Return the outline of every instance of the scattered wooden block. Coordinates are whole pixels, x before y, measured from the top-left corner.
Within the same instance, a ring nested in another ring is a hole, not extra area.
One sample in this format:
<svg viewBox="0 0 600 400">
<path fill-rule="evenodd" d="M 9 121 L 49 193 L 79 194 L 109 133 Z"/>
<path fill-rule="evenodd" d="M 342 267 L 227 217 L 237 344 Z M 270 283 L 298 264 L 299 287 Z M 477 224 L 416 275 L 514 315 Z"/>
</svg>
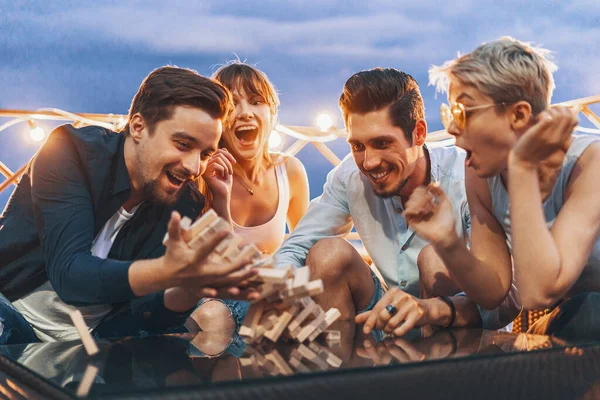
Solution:
<svg viewBox="0 0 600 400">
<path fill-rule="evenodd" d="M 74 309 L 69 315 L 81 339 L 85 349 L 88 355 L 92 356 L 98 353 L 99 351 L 98 347 L 90 333 L 89 329 L 79 309 Z"/>
<path fill-rule="evenodd" d="M 285 310 L 280 316 L 274 326 L 268 331 L 264 335 L 264 337 L 272 341 L 272 342 L 276 342 L 284 332 L 285 328 L 297 312 L 299 307 L 293 304 L 289 309 Z"/>
<path fill-rule="evenodd" d="M 270 353 L 266 354 L 265 358 L 273 363 L 277 369 L 280 375 L 286 375 L 290 376 L 294 374 L 294 372 L 276 349 L 273 349 Z"/>
<path fill-rule="evenodd" d="M 340 318 L 341 314 L 339 310 L 335 308 L 330 308 L 325 314 L 325 318 L 323 322 L 319 324 L 319 325 L 308 337 L 309 341 L 313 341 L 319 335 L 339 318 Z"/>
<path fill-rule="evenodd" d="M 342 364 L 342 360 L 337 356 L 333 353 L 322 346 L 315 342 L 309 342 L 309 348 L 314 351 L 317 355 L 323 359 L 331 366 L 335 368 L 339 368 Z"/>
<path fill-rule="evenodd" d="M 240 336 L 244 336 L 253 339 L 255 335 L 255 331 L 258 326 L 262 316 L 265 304 L 263 302 L 259 302 L 253 304 L 249 309 L 247 314 L 242 325 L 239 330 Z"/>
<path fill-rule="evenodd" d="M 95 365 L 91 364 L 87 364 L 84 374 L 80 382 L 76 391 L 76 397 L 85 397 L 88 395 L 91 388 L 100 369 Z"/>
<path fill-rule="evenodd" d="M 300 344 L 297 349 L 300 354 L 305 358 L 313 363 L 322 370 L 326 370 L 329 368 L 327 363 L 321 358 L 313 351 L 309 348 L 303 344 Z"/>
<path fill-rule="evenodd" d="M 305 326 L 301 328 L 300 332 L 297 334 L 296 339 L 300 342 L 304 342 L 325 320 L 325 313 L 318 316 L 313 320 Z"/>
<path fill-rule="evenodd" d="M 301 373 L 308 373 L 312 372 L 306 365 L 301 362 L 298 358 L 294 357 L 290 357 L 289 362 L 290 365 L 297 371 Z"/>
<path fill-rule="evenodd" d="M 291 332 L 295 330 L 311 315 L 318 315 L 322 310 L 311 298 L 301 299 L 301 302 L 305 308 L 292 320 L 288 326 L 288 330 Z M 305 303 L 302 303 L 303 299 Z"/>
<path fill-rule="evenodd" d="M 253 342 L 255 342 L 262 338 L 263 335 L 274 326 L 278 319 L 277 312 L 276 310 L 270 310 L 265 312 L 260 320 L 259 325 L 256 327 L 255 332 L 253 339 Z"/>
<path fill-rule="evenodd" d="M 330 343 L 335 342 L 339 342 L 341 339 L 341 332 L 336 330 L 327 330 L 323 332 L 323 337 L 326 342 Z"/>
</svg>

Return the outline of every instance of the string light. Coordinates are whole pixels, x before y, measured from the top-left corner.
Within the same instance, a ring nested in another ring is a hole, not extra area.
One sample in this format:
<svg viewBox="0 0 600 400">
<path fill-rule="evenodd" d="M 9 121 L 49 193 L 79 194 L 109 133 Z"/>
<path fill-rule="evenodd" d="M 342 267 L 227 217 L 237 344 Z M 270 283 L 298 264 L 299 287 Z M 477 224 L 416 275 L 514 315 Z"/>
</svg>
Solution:
<svg viewBox="0 0 600 400">
<path fill-rule="evenodd" d="M 28 123 L 30 128 L 30 132 L 29 134 L 31 139 L 36 142 L 40 142 L 44 140 L 46 136 L 46 134 L 44 130 L 36 124 L 34 120 L 29 120 Z"/>
<path fill-rule="evenodd" d="M 325 132 L 329 130 L 333 125 L 333 121 L 331 117 L 327 114 L 320 114 L 317 118 L 317 125 L 322 132 Z"/>
<path fill-rule="evenodd" d="M 281 135 L 275 130 L 273 130 L 270 135 L 268 141 L 269 145 L 269 149 L 274 152 L 281 150 L 283 142 Z"/>
</svg>

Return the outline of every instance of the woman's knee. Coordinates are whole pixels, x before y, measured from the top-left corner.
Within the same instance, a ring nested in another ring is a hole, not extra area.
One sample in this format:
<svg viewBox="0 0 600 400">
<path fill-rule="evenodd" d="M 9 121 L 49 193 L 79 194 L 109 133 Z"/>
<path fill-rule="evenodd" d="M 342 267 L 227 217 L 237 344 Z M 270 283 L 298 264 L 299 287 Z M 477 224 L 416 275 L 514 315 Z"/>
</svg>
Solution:
<svg viewBox="0 0 600 400">
<path fill-rule="evenodd" d="M 236 325 L 232 314 L 228 306 L 218 299 L 204 301 L 190 316 L 203 331 L 223 331 L 235 329 Z"/>
</svg>

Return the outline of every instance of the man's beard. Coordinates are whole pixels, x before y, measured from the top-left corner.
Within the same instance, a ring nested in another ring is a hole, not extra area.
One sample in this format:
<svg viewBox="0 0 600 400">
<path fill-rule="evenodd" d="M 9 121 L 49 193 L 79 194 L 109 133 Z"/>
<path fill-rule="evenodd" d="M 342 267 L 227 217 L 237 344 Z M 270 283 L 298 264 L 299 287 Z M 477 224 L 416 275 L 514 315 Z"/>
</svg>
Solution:
<svg viewBox="0 0 600 400">
<path fill-rule="evenodd" d="M 377 191 L 377 190 L 374 186 L 374 191 L 377 196 L 383 198 L 390 198 L 395 196 L 400 195 L 400 191 L 403 189 L 410 179 L 410 176 L 409 176 L 401 182 L 395 187 L 394 187 L 390 190 L 382 192 Z"/>
<path fill-rule="evenodd" d="M 162 190 L 159 181 L 155 179 L 144 184 L 142 191 L 144 199 L 153 203 L 165 206 L 170 206 L 174 205 L 181 195 L 185 189 L 185 185 L 172 194 L 169 194 Z"/>
</svg>

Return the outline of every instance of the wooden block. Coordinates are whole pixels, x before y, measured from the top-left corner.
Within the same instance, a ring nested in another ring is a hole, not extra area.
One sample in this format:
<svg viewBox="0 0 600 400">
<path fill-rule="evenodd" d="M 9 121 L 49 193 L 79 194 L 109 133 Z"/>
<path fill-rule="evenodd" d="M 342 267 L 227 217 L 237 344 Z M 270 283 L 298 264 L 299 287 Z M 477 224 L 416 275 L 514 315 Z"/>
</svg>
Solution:
<svg viewBox="0 0 600 400">
<path fill-rule="evenodd" d="M 274 349 L 269 353 L 265 355 L 266 359 L 270 361 L 274 364 L 278 371 L 280 375 L 286 375 L 290 376 L 294 374 L 294 372 L 276 349 Z"/>
<path fill-rule="evenodd" d="M 295 357 L 290 357 L 289 362 L 289 363 L 297 372 L 304 373 L 308 373 L 312 372 L 311 370 L 298 359 Z"/>
<path fill-rule="evenodd" d="M 321 279 L 309 282 L 309 284 L 296 288 L 283 290 L 279 292 L 279 299 L 269 298 L 266 300 L 269 302 L 281 301 L 287 304 L 289 304 L 296 301 L 297 299 L 308 296 L 313 296 L 319 294 L 323 292 L 323 285 Z"/>
<path fill-rule="evenodd" d="M 273 327 L 268 331 L 263 336 L 273 342 L 277 342 L 277 341 L 285 330 L 285 328 L 292 319 L 298 310 L 298 306 L 293 305 L 283 312 L 279 317 L 277 321 Z"/>
<path fill-rule="evenodd" d="M 294 277 L 293 281 L 292 288 L 302 287 L 306 285 L 310 282 L 310 272 L 309 267 L 305 266 L 306 267 L 296 268 L 294 271 Z"/>
<path fill-rule="evenodd" d="M 278 315 L 276 310 L 271 309 L 263 314 L 262 318 L 261 318 L 258 326 L 256 327 L 255 332 L 253 339 L 253 342 L 257 342 L 264 334 L 274 326 L 278 319 Z"/>
<path fill-rule="evenodd" d="M 182 230 L 189 231 L 191 226 L 191 220 L 189 217 L 185 216 L 180 220 L 180 227 Z M 167 232 L 162 240 L 162 242 L 164 246 L 168 240 L 169 236 Z M 192 238 L 190 237 L 187 239 L 191 239 Z M 191 236 L 191 232 L 190 231 L 190 236 Z"/>
<path fill-rule="evenodd" d="M 250 244 L 241 249 L 241 250 L 239 254 L 240 257 L 247 257 L 251 259 L 253 259 L 261 256 L 261 252 L 254 244 Z"/>
<path fill-rule="evenodd" d="M 244 239 L 238 235 L 232 234 L 231 239 L 227 243 L 227 245 L 224 251 L 220 253 L 223 257 L 228 258 L 232 260 L 236 258 L 240 254 L 240 250 L 238 246 L 240 246 L 244 241 Z"/>
<path fill-rule="evenodd" d="M 287 280 L 289 277 L 289 270 L 280 269 L 262 268 L 256 268 L 258 271 L 256 278 L 268 283 L 282 284 L 285 285 Z"/>
<path fill-rule="evenodd" d="M 253 263 L 252 266 L 254 268 L 274 268 L 274 258 L 272 255 L 258 260 Z"/>
<path fill-rule="evenodd" d="M 90 333 L 89 330 L 81 313 L 78 309 L 74 309 L 69 315 L 81 339 L 88 356 L 92 356 L 98 353 L 99 351 L 98 347 Z"/>
<path fill-rule="evenodd" d="M 76 397 L 85 397 L 88 395 L 91 388 L 100 369 L 95 365 L 91 364 L 87 364 L 84 374 L 78 386 L 76 393 Z"/>
<path fill-rule="evenodd" d="M 298 352 L 306 359 L 310 361 L 319 367 L 319 368 L 323 370 L 327 370 L 329 368 L 327 363 L 321 358 L 312 350 L 303 344 L 300 344 L 298 348 Z"/>
<path fill-rule="evenodd" d="M 323 337 L 325 341 L 330 342 L 339 342 L 341 339 L 341 332 L 337 330 L 327 330 L 323 332 Z"/>
<path fill-rule="evenodd" d="M 242 325 L 239 330 L 240 336 L 246 336 L 244 337 L 254 338 L 255 334 L 255 331 L 258 326 L 262 316 L 264 310 L 265 302 L 259 302 L 251 305 L 246 316 Z"/>
<path fill-rule="evenodd" d="M 306 298 L 310 300 L 308 301 L 302 299 L 301 302 L 304 300 L 305 308 L 292 320 L 288 326 L 288 330 L 291 332 L 298 328 L 309 316 L 314 314 L 318 314 L 321 309 L 317 305 L 311 298 Z"/>
<path fill-rule="evenodd" d="M 337 356 L 333 353 L 322 346 L 315 342 L 309 342 L 309 348 L 313 350 L 317 355 L 323 359 L 330 365 L 335 368 L 339 368 L 342 364 L 342 360 Z"/>
<path fill-rule="evenodd" d="M 341 314 L 339 310 L 335 308 L 330 308 L 325 314 L 325 319 L 308 337 L 309 341 L 313 341 L 319 335 L 339 318 L 340 318 Z"/>
<path fill-rule="evenodd" d="M 300 342 L 304 342 L 325 320 L 325 312 L 316 318 L 301 329 L 297 336 L 295 338 Z"/>
<path fill-rule="evenodd" d="M 217 217 L 207 226 L 203 230 L 198 233 L 194 230 L 194 225 L 192 225 L 192 233 L 193 237 L 189 243 L 190 247 L 195 248 L 199 247 L 217 233 L 223 231 L 230 231 L 230 225 L 226 221 L 221 218 Z"/>
<path fill-rule="evenodd" d="M 220 255 L 223 255 L 226 251 L 230 245 L 230 242 L 234 240 L 237 236 L 235 236 L 233 232 L 230 232 L 228 236 L 224 239 L 215 247 L 214 252 Z"/>
<path fill-rule="evenodd" d="M 211 224 L 221 218 L 217 214 L 213 209 L 210 209 L 206 212 L 192 224 L 190 228 L 192 231 L 192 237 L 195 238 L 199 234 Z"/>
</svg>

